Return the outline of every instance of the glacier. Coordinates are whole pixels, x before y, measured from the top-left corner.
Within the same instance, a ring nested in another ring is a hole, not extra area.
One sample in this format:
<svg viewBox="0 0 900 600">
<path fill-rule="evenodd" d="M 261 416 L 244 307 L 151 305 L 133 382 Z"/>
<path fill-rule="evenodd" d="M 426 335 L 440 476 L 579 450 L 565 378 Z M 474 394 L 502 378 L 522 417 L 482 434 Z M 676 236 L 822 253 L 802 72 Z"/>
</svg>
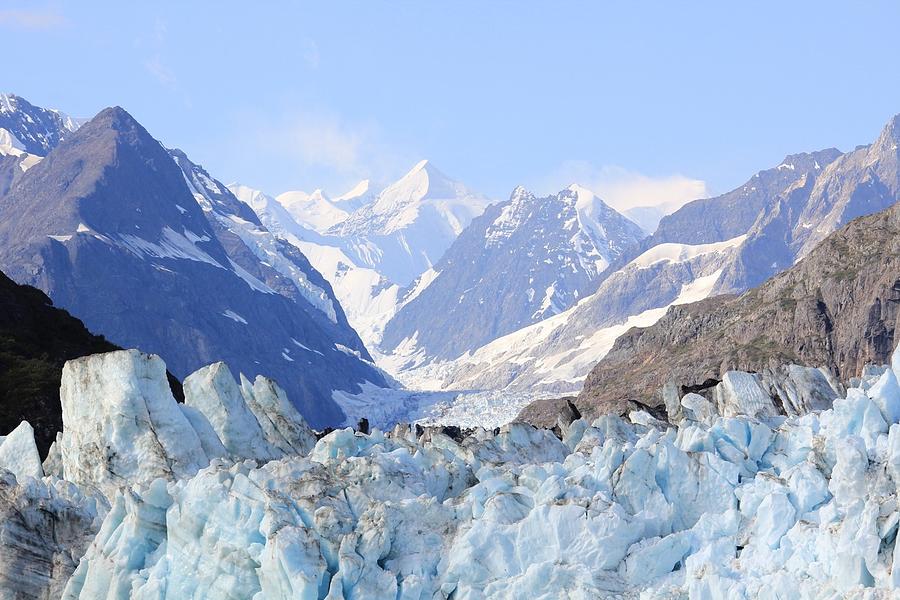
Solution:
<svg viewBox="0 0 900 600">
<path fill-rule="evenodd" d="M 894 367 L 871 368 L 838 392 L 811 368 L 794 367 L 784 411 L 762 392 L 756 375 L 731 371 L 709 398 L 691 393 L 667 403 L 668 423 L 639 410 L 624 418 L 608 414 L 593 421 L 560 419 L 554 431 L 514 422 L 492 430 L 397 424 L 388 430 L 312 432 L 274 381 L 236 377 L 221 363 L 207 367 L 186 378 L 184 405 L 171 396 L 160 357 L 129 350 L 69 361 L 62 380 L 64 427 L 42 468 L 31 451 L 30 427 L 23 423 L 0 443 L 0 598 L 325 598 L 329 599 L 636 598 L 756 598 L 891 597 L 900 586 L 898 541 L 900 466 L 900 352 L 895 352 Z M 822 407 L 821 391 L 838 396 Z"/>
</svg>

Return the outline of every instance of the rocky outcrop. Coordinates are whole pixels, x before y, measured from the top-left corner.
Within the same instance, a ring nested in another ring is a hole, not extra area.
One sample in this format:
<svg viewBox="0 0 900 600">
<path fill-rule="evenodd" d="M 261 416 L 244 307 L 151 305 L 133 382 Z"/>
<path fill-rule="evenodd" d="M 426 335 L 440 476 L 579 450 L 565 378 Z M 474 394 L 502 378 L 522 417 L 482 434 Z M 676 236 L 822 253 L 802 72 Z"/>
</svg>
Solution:
<svg viewBox="0 0 900 600">
<path fill-rule="evenodd" d="M 790 363 L 824 367 L 843 381 L 860 374 L 865 364 L 886 362 L 895 343 L 900 301 L 900 207 L 894 206 L 885 211 L 855 220 L 828 237 L 799 263 L 755 289 L 738 296 L 719 296 L 692 304 L 672 307 L 654 326 L 631 330 L 620 337 L 605 358 L 593 369 L 577 402 L 580 410 L 589 414 L 629 411 L 637 402 L 653 406 L 664 406 L 663 388 L 669 383 L 682 393 L 710 388 L 722 380 L 725 373 L 732 370 L 763 372 Z M 785 402 L 793 402 L 787 389 L 781 390 Z"/>
</svg>

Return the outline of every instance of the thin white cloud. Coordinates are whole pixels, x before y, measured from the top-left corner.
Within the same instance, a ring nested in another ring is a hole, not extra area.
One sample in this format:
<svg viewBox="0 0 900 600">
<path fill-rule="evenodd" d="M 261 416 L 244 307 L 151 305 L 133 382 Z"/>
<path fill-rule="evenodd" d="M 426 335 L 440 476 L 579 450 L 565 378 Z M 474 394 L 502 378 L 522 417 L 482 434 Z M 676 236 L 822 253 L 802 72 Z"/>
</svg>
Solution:
<svg viewBox="0 0 900 600">
<path fill-rule="evenodd" d="M 174 72 L 163 64 L 160 56 L 156 55 L 144 61 L 144 68 L 161 84 L 168 87 L 174 87 L 177 81 Z"/>
<path fill-rule="evenodd" d="M 156 80 L 162 86 L 175 90 L 178 82 L 175 72 L 164 58 L 167 52 L 168 46 L 167 42 L 168 32 L 167 22 L 160 18 L 153 20 L 152 26 L 144 30 L 134 41 L 134 46 L 147 56 L 142 63 L 144 70 Z"/>
<path fill-rule="evenodd" d="M 50 10 L 28 10 L 6 9 L 0 11 L 0 26 L 14 29 L 33 30 L 42 30 L 53 29 L 65 25 L 67 21 L 61 13 Z"/>
<path fill-rule="evenodd" d="M 535 185 L 540 192 L 547 193 L 557 191 L 573 183 L 577 183 L 592 190 L 608 204 L 620 212 L 625 212 L 635 208 L 654 207 L 665 213 L 673 212 L 691 200 L 710 196 L 709 189 L 705 181 L 678 174 L 659 177 L 653 177 L 617 166 L 596 166 L 586 161 L 567 161 Z"/>
<path fill-rule="evenodd" d="M 267 162 L 285 169 L 298 179 L 308 181 L 302 186 L 338 189 L 356 184 L 360 179 L 391 177 L 411 167 L 414 158 L 398 151 L 388 143 L 376 123 L 351 121 L 332 111 L 296 107 L 282 116 L 275 117 L 256 113 L 239 117 L 240 127 L 234 134 L 242 137 L 241 145 L 247 147 L 258 162 Z M 273 193 L 285 190 L 268 190 Z"/>
</svg>

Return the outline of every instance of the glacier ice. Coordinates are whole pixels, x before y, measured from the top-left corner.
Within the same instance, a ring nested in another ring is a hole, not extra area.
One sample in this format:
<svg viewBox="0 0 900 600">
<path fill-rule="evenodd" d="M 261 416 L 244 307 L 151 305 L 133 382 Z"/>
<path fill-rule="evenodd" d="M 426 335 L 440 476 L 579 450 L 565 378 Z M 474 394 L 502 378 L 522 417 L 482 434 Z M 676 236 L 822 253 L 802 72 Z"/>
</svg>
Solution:
<svg viewBox="0 0 900 600">
<path fill-rule="evenodd" d="M 209 462 L 198 435 L 174 399 L 167 383 L 165 363 L 157 356 L 144 354 L 135 350 L 125 350 L 81 358 L 67 362 L 63 370 L 60 393 L 64 427 L 59 443 L 64 477 L 70 481 L 101 492 L 110 499 L 122 485 L 147 484 L 160 477 L 179 478 L 192 476 Z"/>
<path fill-rule="evenodd" d="M 0 467 L 0 599 L 52 599 L 60 597 L 69 578 L 100 526 L 102 517 L 105 513 L 104 505 L 95 498 L 85 494 L 74 484 L 54 478 L 17 477 Z"/>
<path fill-rule="evenodd" d="M 237 382 L 225 363 L 219 362 L 200 369 L 186 378 L 183 383 L 185 399 L 185 405 L 201 412 L 207 419 L 227 451 L 234 457 L 254 459 L 264 461 L 269 460 L 275 456 L 265 437 L 262 428 L 244 400 Z"/>
<path fill-rule="evenodd" d="M 44 475 L 42 464 L 34 439 L 34 431 L 28 421 L 24 421 L 0 441 L 0 469 L 5 469 L 13 473 L 19 479 L 28 476 L 39 479 Z"/>
<path fill-rule="evenodd" d="M 274 382 L 237 380 L 215 364 L 187 379 L 188 405 L 178 406 L 164 387 L 165 369 L 157 357 L 124 351 L 76 362 L 66 369 L 64 403 L 94 407 L 59 437 L 45 476 L 17 478 L 0 470 L 0 511 L 18 515 L 0 528 L 16 528 L 41 540 L 30 583 L 36 597 L 91 598 L 353 598 L 767 598 L 890 597 L 900 585 L 900 502 L 900 425 L 895 407 L 900 395 L 893 370 L 872 370 L 825 409 L 806 410 L 828 394 L 818 374 L 799 370 L 780 382 L 794 381 L 788 415 L 772 410 L 766 377 L 733 372 L 708 399 L 694 393 L 680 397 L 681 421 L 672 426 L 643 412 L 560 423 L 559 435 L 519 423 L 452 436 L 442 428 L 398 425 L 389 432 L 340 429 L 317 439 Z M 49 507 L 68 529 L 61 541 L 41 538 L 24 504 Z M 16 556 L 16 536 L 0 537 L 1 557 Z M 5 585 L 10 563 L 0 557 L 0 585 Z M 106 453 L 105 462 L 88 467 L 99 449 Z M 60 463 L 67 482 L 54 475 Z M 184 443 L 168 444 L 183 433 Z"/>
</svg>

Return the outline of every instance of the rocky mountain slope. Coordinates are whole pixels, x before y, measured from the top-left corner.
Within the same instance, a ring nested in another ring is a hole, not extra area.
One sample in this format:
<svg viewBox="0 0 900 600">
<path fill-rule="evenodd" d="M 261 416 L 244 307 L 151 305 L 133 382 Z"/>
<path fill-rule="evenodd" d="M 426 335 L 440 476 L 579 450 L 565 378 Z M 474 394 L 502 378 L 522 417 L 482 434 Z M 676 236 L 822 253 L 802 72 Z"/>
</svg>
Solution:
<svg viewBox="0 0 900 600">
<path fill-rule="evenodd" d="M 760 284 L 772 275 L 793 264 L 808 253 L 829 234 L 856 217 L 871 214 L 893 205 L 900 197 L 900 114 L 888 122 L 875 142 L 842 155 L 815 172 L 809 171 L 784 193 L 780 195 L 761 212 L 748 234 L 748 241 L 717 284 L 717 292 L 739 292 Z"/>
<path fill-rule="evenodd" d="M 389 354 L 400 348 L 403 352 L 422 354 L 417 360 L 453 359 L 498 337 L 559 313 L 593 292 L 600 275 L 610 263 L 636 245 L 643 235 L 639 227 L 612 209 L 586 189 L 574 185 L 554 195 L 540 199 L 523 188 L 517 188 L 507 202 L 494 205 L 465 229 L 435 266 L 429 285 L 403 306 L 385 327 L 381 350 Z"/>
<path fill-rule="evenodd" d="M 697 244 L 718 242 L 747 233 L 765 208 L 772 205 L 773 201 L 806 177 L 815 176 L 841 155 L 839 150 L 831 148 L 814 152 L 788 155 L 776 167 L 760 171 L 740 187 L 719 196 L 692 201 L 671 214 L 663 217 L 654 233 L 641 244 L 644 249 L 666 242 Z"/>
<path fill-rule="evenodd" d="M 78 128 L 82 121 L 68 116 L 58 111 L 35 106 L 19 96 L 0 93 L 0 146 L 7 146 L 38 157 L 44 156 L 64 139 Z"/>
<path fill-rule="evenodd" d="M 718 296 L 701 302 L 672 308 L 653 326 L 629 331 L 618 339 L 610 352 L 593 368 L 576 402 L 587 414 L 622 412 L 635 401 L 655 407 L 663 404 L 662 386 L 669 384 L 680 390 L 698 390 L 716 384 L 729 369 L 760 371 L 784 362 L 826 366 L 842 379 L 858 376 L 865 364 L 886 362 L 895 344 L 900 298 L 900 206 L 896 205 L 880 213 L 860 218 L 829 236 L 795 266 L 741 296 Z"/>
<path fill-rule="evenodd" d="M 106 109 L 66 138 L 13 183 L 0 201 L 0 266 L 14 280 L 36 286 L 94 330 L 121 345 L 134 346 L 165 355 L 175 374 L 181 377 L 210 361 L 223 360 L 246 375 L 271 374 L 282 380 L 300 409 L 317 426 L 343 421 L 343 415 L 330 396 L 336 388 L 355 392 L 362 381 L 384 386 L 382 374 L 370 363 L 365 347 L 347 321 L 329 284 L 297 249 L 273 236 L 243 203 L 180 152 L 167 150 L 123 109 Z"/>
</svg>

